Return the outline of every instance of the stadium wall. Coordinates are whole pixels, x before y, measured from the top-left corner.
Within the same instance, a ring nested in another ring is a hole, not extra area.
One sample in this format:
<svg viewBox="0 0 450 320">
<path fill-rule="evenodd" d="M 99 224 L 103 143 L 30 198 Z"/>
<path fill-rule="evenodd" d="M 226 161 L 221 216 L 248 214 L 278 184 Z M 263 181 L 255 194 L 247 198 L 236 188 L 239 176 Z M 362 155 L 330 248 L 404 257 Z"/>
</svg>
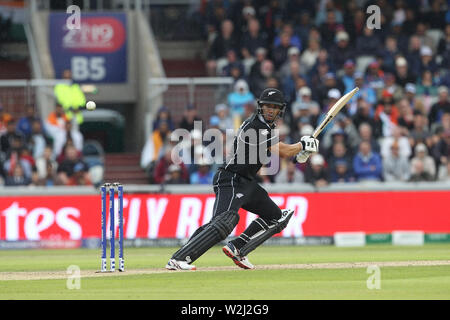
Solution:
<svg viewBox="0 0 450 320">
<path fill-rule="evenodd" d="M 342 186 L 334 186 L 321 190 L 315 190 L 306 186 L 286 185 L 268 189 L 273 200 L 281 207 L 293 208 L 296 212 L 286 229 L 278 237 L 283 238 L 331 237 L 337 232 L 363 232 L 370 234 L 390 233 L 397 230 L 420 230 L 428 234 L 438 233 L 443 234 L 450 234 L 450 221 L 446 207 L 450 199 L 449 184 L 417 184 L 412 187 L 383 189 L 372 186 L 351 186 L 339 191 Z M 35 188 L 30 189 L 12 188 L 3 189 L 0 198 L 0 241 L 72 241 L 79 244 L 86 239 L 98 240 L 100 236 L 100 219 L 101 205 L 100 196 L 94 188 L 69 188 L 55 190 Z M 128 240 L 139 239 L 184 239 L 190 236 L 197 227 L 210 219 L 215 198 L 208 186 L 192 186 L 187 193 L 185 185 L 182 193 L 177 185 L 167 189 L 162 193 L 158 192 L 159 186 L 125 186 L 124 208 L 125 226 L 125 236 Z M 230 236 L 241 233 L 255 216 L 242 210 L 239 224 Z"/>
</svg>

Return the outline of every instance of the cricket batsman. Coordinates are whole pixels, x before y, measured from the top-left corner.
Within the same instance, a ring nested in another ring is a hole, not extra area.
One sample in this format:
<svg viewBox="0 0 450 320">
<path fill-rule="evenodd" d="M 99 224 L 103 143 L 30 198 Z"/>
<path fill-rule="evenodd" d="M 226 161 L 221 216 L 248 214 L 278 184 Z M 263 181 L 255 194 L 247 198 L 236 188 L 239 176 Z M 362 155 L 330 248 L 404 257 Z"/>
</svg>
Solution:
<svg viewBox="0 0 450 320">
<path fill-rule="evenodd" d="M 256 176 L 263 164 L 263 158 L 267 159 L 272 154 L 284 158 L 296 157 L 296 161 L 304 163 L 312 153 L 318 152 L 319 141 L 311 136 L 303 136 L 297 144 L 287 144 L 280 142 L 273 131 L 277 119 L 283 117 L 286 108 L 286 104 L 282 92 L 274 88 L 267 88 L 262 93 L 257 102 L 257 108 L 255 113 L 243 122 L 234 139 L 231 153 L 217 171 L 213 179 L 213 188 L 216 197 L 211 221 L 196 230 L 185 245 L 175 252 L 166 265 L 166 269 L 173 270 L 193 270 L 197 268 L 191 264 L 213 246 L 226 239 L 236 226 L 239 220 L 238 210 L 242 208 L 258 216 L 241 235 L 226 244 L 221 250 L 238 266 L 244 269 L 255 269 L 246 256 L 252 251 L 272 236 L 282 231 L 287 225 L 294 212 L 288 209 L 282 210 L 272 201 L 267 192 L 257 183 Z M 252 140 L 248 137 L 257 137 Z"/>
</svg>

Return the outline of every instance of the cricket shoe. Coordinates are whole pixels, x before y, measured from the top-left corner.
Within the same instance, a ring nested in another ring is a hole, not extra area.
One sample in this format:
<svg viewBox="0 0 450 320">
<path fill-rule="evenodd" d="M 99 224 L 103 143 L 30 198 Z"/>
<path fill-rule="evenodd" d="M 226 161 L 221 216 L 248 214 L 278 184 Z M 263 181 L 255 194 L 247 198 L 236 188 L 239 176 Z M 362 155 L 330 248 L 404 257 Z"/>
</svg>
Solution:
<svg viewBox="0 0 450 320">
<path fill-rule="evenodd" d="M 222 250 L 226 255 L 232 259 L 235 264 L 241 268 L 246 269 L 253 269 L 255 268 L 250 262 L 246 256 L 241 256 L 238 249 L 230 242 L 228 242 L 228 244 L 224 246 Z"/>
<path fill-rule="evenodd" d="M 171 259 L 170 259 L 167 264 L 165 268 L 169 270 L 196 270 L 196 267 L 193 265 L 188 264 L 186 261 Z"/>
</svg>

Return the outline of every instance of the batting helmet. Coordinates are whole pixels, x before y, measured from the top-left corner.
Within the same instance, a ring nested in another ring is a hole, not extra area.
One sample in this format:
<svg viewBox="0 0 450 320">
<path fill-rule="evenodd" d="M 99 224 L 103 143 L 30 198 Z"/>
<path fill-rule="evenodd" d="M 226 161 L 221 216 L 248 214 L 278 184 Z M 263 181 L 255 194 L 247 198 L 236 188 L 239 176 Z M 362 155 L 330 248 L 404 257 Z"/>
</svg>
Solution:
<svg viewBox="0 0 450 320">
<path fill-rule="evenodd" d="M 266 88 L 262 93 L 258 101 L 257 102 L 257 112 L 263 116 L 262 107 L 265 104 L 272 104 L 277 105 L 281 107 L 280 111 L 278 115 L 279 117 L 283 117 L 286 108 L 286 104 L 285 102 L 283 93 L 279 90 L 274 88 Z"/>
</svg>

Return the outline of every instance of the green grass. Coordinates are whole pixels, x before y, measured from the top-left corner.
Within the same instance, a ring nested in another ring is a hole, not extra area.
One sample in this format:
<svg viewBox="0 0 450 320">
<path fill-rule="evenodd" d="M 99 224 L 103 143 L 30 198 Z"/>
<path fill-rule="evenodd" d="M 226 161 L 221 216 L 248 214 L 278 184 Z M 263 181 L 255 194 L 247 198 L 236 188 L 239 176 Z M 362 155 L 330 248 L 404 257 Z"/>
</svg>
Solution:
<svg viewBox="0 0 450 320">
<path fill-rule="evenodd" d="M 134 275 L 119 274 L 109 277 L 82 278 L 80 290 L 70 290 L 66 288 L 67 279 L 41 280 L 14 280 L 0 281 L 0 299 L 156 299 L 160 300 L 179 299 L 257 299 L 283 300 L 298 299 L 450 299 L 450 264 L 445 266 L 381 267 L 381 289 L 368 290 L 366 282 L 369 276 L 365 268 L 321 269 L 245 270 L 238 269 L 223 271 L 193 272 L 180 272 Z M 450 244 L 436 244 L 417 247 L 401 247 L 385 245 L 372 245 L 361 248 L 337 248 L 332 246 L 262 247 L 250 255 L 251 260 L 254 265 L 353 262 L 366 262 L 428 260 L 450 260 Z M 69 265 L 77 265 L 82 270 L 97 270 L 100 264 L 99 250 L 79 249 L 81 250 L 38 250 L 0 251 L 0 272 L 24 272 L 65 271 Z M 126 248 L 126 269 L 143 269 L 162 268 L 176 248 Z M 231 261 L 222 254 L 219 247 L 214 247 L 195 263 L 197 267 L 232 266 Z"/>
</svg>

